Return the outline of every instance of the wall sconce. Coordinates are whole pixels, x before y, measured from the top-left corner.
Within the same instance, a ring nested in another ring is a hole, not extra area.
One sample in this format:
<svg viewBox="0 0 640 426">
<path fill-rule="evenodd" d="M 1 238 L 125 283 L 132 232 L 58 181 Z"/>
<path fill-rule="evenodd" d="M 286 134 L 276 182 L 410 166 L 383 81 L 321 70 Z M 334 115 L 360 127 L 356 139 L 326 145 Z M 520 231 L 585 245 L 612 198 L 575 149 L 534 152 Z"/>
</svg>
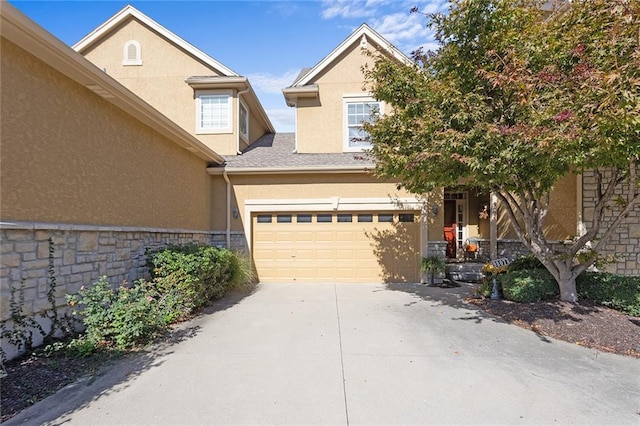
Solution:
<svg viewBox="0 0 640 426">
<path fill-rule="evenodd" d="M 432 206 L 431 211 L 433 215 L 433 216 L 437 216 L 438 215 L 439 207 L 437 204 Z"/>
<path fill-rule="evenodd" d="M 234 219 L 238 219 L 239 215 L 239 210 L 237 208 L 233 208 L 232 213 Z"/>
</svg>

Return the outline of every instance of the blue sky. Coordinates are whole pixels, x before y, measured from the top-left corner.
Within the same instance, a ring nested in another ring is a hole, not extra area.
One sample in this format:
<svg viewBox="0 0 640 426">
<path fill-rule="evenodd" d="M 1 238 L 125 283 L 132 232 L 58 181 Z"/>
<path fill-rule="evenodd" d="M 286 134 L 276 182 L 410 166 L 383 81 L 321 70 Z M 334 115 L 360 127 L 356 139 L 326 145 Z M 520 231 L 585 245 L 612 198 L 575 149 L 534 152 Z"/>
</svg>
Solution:
<svg viewBox="0 0 640 426">
<path fill-rule="evenodd" d="M 418 1 L 414 0 L 337 0 L 243 1 L 26 1 L 9 0 L 12 4 L 44 28 L 70 46 L 74 44 L 129 3 L 149 17 L 239 74 L 248 77 L 272 122 L 278 132 L 292 132 L 294 127 L 294 110 L 286 106 L 281 90 L 290 85 L 302 68 L 313 66 L 329 53 L 364 21 L 406 54 L 420 46 L 434 48 L 433 34 L 425 27 L 426 19 L 421 15 L 408 13 L 414 5 L 424 12 L 447 11 L 447 0 Z"/>
</svg>

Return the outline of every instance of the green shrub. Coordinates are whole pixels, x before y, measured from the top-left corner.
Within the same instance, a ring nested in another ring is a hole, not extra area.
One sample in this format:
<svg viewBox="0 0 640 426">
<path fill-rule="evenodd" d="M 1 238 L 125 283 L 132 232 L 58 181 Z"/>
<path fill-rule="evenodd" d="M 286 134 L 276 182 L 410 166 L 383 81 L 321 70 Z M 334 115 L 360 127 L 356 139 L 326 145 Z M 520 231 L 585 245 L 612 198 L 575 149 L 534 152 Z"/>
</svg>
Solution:
<svg viewBox="0 0 640 426">
<path fill-rule="evenodd" d="M 508 266 L 508 272 L 516 271 L 525 270 L 546 269 L 544 265 L 532 254 L 528 254 L 530 255 L 521 256 L 512 261 Z"/>
<path fill-rule="evenodd" d="M 131 288 L 123 287 L 113 289 L 105 277 L 101 277 L 97 282 L 86 288 L 82 288 L 77 295 L 69 296 L 69 304 L 78 308 L 74 314 L 80 315 L 86 328 L 86 339 L 94 345 L 104 344 L 122 349 L 128 348 L 140 344 L 148 343 L 167 330 L 167 324 L 164 319 L 163 312 L 163 306 L 159 303 L 156 290 L 145 281 L 138 281 Z"/>
<path fill-rule="evenodd" d="M 168 247 L 149 253 L 148 262 L 155 287 L 161 296 L 166 307 L 164 314 L 170 322 L 182 317 L 213 300 L 220 298 L 231 288 L 240 288 L 251 281 L 251 271 L 248 259 L 238 253 L 226 249 L 194 244 Z"/>
<path fill-rule="evenodd" d="M 640 316 L 640 277 L 623 276 L 609 273 L 595 272 L 583 272 L 576 280 L 577 291 L 580 297 L 594 302 L 626 313 L 633 316 Z"/>
<path fill-rule="evenodd" d="M 503 294 L 506 299 L 518 302 L 534 302 L 542 300 L 547 300 L 556 298 L 559 294 L 559 289 L 557 283 L 551 274 L 545 269 L 532 269 L 530 270 L 523 270 L 508 272 L 499 277 L 502 285 Z"/>
</svg>

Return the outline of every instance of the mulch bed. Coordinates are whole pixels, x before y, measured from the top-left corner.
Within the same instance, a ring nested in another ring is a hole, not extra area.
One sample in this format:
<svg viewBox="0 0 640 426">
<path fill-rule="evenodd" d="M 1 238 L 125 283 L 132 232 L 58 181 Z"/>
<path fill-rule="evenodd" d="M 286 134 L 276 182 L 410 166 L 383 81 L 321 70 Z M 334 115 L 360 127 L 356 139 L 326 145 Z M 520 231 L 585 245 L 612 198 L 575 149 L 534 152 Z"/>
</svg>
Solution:
<svg viewBox="0 0 640 426">
<path fill-rule="evenodd" d="M 522 303 L 500 300 L 469 298 L 467 302 L 474 304 L 487 312 L 508 322 L 533 331 L 539 335 L 551 337 L 575 344 L 608 352 L 640 358 L 640 318 L 630 316 L 615 310 L 584 301 L 573 303 L 554 301 L 550 302 Z"/>
<path fill-rule="evenodd" d="M 33 355 L 15 359 L 4 364 L 7 376 L 1 379 L 0 405 L 1 409 L 1 422 L 4 422 L 26 408 L 54 393 L 63 387 L 74 382 L 82 376 L 95 374 L 108 362 L 117 357 L 110 354 L 95 354 L 85 358 L 56 356 L 51 358 L 40 355 Z"/>
</svg>

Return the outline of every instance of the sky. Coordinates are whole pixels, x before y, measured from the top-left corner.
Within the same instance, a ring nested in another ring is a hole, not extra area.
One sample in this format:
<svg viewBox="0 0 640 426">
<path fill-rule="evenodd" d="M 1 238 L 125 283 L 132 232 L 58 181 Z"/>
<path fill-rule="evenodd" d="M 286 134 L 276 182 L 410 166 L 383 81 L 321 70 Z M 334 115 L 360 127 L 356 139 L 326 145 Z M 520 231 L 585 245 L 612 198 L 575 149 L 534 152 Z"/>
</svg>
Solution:
<svg viewBox="0 0 640 426">
<path fill-rule="evenodd" d="M 364 22 L 368 24 L 399 49 L 407 54 L 419 47 L 433 50 L 436 46 L 432 32 L 426 26 L 425 15 L 408 13 L 414 5 L 423 13 L 446 12 L 448 8 L 447 0 L 350 0 L 220 1 L 118 1 L 30 1 L 8 0 L 12 5 L 69 46 L 73 45 L 128 4 L 132 5 L 147 16 L 237 73 L 248 78 L 277 132 L 292 132 L 294 128 L 294 109 L 286 106 L 281 90 L 291 85 L 302 68 L 314 66 L 326 56 Z"/>
</svg>

